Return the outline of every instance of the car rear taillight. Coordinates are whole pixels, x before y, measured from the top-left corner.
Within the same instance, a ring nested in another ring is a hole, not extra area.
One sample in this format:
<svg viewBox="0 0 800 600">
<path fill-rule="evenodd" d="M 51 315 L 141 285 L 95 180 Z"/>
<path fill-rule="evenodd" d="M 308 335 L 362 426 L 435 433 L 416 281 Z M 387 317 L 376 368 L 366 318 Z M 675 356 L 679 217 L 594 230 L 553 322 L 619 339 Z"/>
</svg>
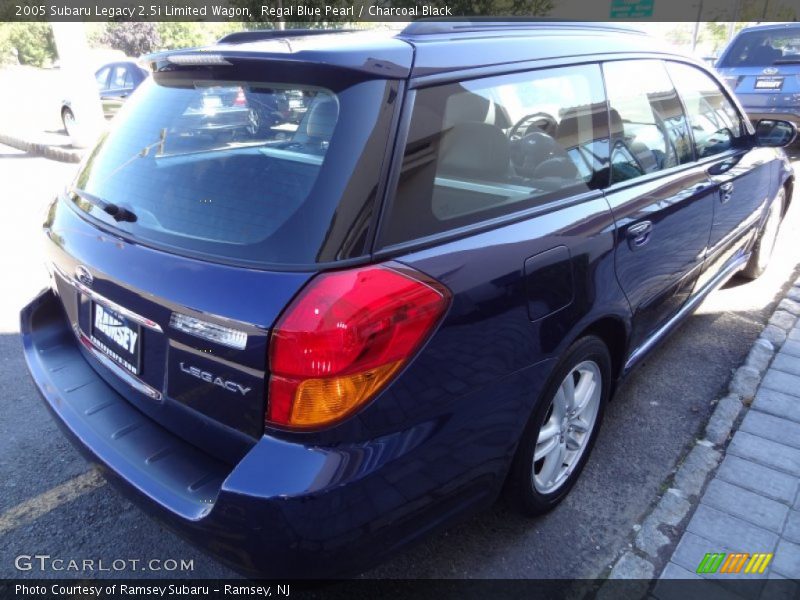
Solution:
<svg viewBox="0 0 800 600">
<path fill-rule="evenodd" d="M 744 76 L 723 76 L 724 81 L 732 91 L 735 91 L 739 84 L 742 80 Z"/>
<path fill-rule="evenodd" d="M 451 295 L 445 287 L 417 272 L 405 268 L 380 265 L 322 274 L 316 277 L 287 308 L 272 332 L 269 352 L 271 373 L 266 421 L 270 425 L 304 429 L 321 427 L 339 421 L 372 399 L 410 359 L 431 333 L 449 306 Z"/>
<path fill-rule="evenodd" d="M 234 100 L 233 105 L 239 107 L 244 107 L 248 106 L 246 96 L 244 90 L 240 87 Z"/>
</svg>

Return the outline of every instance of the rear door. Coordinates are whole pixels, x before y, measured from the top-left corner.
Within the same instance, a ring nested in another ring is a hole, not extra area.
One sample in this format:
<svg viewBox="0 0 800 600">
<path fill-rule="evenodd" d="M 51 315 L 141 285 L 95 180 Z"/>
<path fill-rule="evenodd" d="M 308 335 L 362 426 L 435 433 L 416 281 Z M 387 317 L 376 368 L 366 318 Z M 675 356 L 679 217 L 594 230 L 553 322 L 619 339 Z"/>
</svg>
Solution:
<svg viewBox="0 0 800 600">
<path fill-rule="evenodd" d="M 743 260 L 757 228 L 771 189 L 770 162 L 774 156 L 774 150 L 766 148 L 752 148 L 748 142 L 743 118 L 715 80 L 699 68 L 684 63 L 668 62 L 667 67 L 673 82 L 682 98 L 691 127 L 698 161 L 704 166 L 715 188 L 714 217 L 705 266 L 699 282 L 700 288 L 720 272 Z"/>
<path fill-rule="evenodd" d="M 105 116 L 109 118 L 115 115 L 126 99 L 133 91 L 135 87 L 134 74 L 133 72 L 134 66 L 122 63 L 112 66 L 107 88 L 101 92 L 101 99 Z"/>
<path fill-rule="evenodd" d="M 112 69 L 114 65 L 107 65 L 98 70 L 95 74 L 97 89 L 100 97 L 103 110 L 105 116 L 108 116 L 108 109 L 105 98 L 108 94 Z"/>
<path fill-rule="evenodd" d="M 677 95 L 661 60 L 625 60 L 605 63 L 603 67 L 609 101 L 612 145 L 611 156 L 611 184 L 607 191 L 607 197 L 617 223 L 616 273 L 633 311 L 632 348 L 638 347 L 661 325 L 679 310 L 692 292 L 703 264 L 712 222 L 715 191 L 704 168 L 695 163 L 687 122 Z"/>
</svg>

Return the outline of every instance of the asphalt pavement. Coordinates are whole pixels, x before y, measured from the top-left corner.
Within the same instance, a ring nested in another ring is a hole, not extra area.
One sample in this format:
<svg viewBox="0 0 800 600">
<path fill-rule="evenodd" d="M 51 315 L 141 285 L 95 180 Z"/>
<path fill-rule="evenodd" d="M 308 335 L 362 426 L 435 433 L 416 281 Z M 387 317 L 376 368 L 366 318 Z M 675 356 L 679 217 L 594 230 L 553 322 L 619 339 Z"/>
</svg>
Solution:
<svg viewBox="0 0 800 600">
<path fill-rule="evenodd" d="M 798 263 L 797 240 L 800 233 L 800 202 L 794 203 L 785 221 L 772 266 L 756 283 L 733 282 L 716 293 L 625 382 L 610 405 L 595 450 L 578 484 L 564 503 L 548 515 L 534 520 L 516 515 L 501 502 L 488 511 L 429 538 L 364 575 L 368 577 L 424 578 L 428 577 L 527 578 L 594 577 L 605 571 L 621 547 L 629 542 L 631 527 L 648 509 L 681 456 L 700 433 L 713 408 L 711 403 L 724 393 L 732 372 L 744 359 Z M 110 571 L 94 571 L 94 576 L 156 577 L 229 577 L 234 575 L 142 513 L 89 471 L 87 464 L 60 433 L 35 392 L 24 365 L 18 334 L 17 311 L 46 282 L 39 231 L 46 204 L 74 171 L 75 166 L 32 157 L 0 145 L 0 200 L 5 215 L 0 220 L 0 271 L 3 281 L 0 297 L 0 372 L 1 392 L 0 447 L 0 577 L 88 577 L 92 572 L 39 570 L 37 564 L 19 556 L 45 555 L 64 560 L 101 560 Z M 150 559 L 194 561 L 192 571 L 142 570 Z"/>
</svg>

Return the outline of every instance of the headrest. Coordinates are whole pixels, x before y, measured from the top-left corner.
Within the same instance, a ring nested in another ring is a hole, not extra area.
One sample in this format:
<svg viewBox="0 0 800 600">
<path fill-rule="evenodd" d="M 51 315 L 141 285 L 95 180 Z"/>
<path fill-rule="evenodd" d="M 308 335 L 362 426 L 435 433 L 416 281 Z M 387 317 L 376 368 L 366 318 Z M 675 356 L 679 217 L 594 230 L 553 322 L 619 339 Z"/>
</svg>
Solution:
<svg viewBox="0 0 800 600">
<path fill-rule="evenodd" d="M 610 134 L 612 139 L 619 138 L 624 136 L 624 127 L 622 119 L 618 111 L 612 108 L 610 111 Z"/>
<path fill-rule="evenodd" d="M 464 122 L 454 126 L 444 136 L 439 155 L 439 168 L 440 172 L 477 180 L 494 180 L 503 179 L 509 175 L 510 158 L 508 140 L 501 130 L 495 126 L 476 122 Z"/>
<path fill-rule="evenodd" d="M 472 92 L 462 92 L 448 96 L 445 106 L 444 120 L 443 127 L 447 129 L 459 123 L 466 122 L 487 122 L 492 104 L 490 100 Z"/>
<path fill-rule="evenodd" d="M 324 99 L 314 104 L 311 108 L 306 125 L 307 135 L 312 138 L 330 140 L 334 130 L 338 116 L 338 105 L 336 101 L 332 99 Z"/>
<path fill-rule="evenodd" d="M 558 128 L 556 136 L 561 146 L 567 150 L 585 144 L 594 140 L 607 138 L 608 120 L 605 103 L 577 108 L 570 108 L 563 113 Z"/>
</svg>

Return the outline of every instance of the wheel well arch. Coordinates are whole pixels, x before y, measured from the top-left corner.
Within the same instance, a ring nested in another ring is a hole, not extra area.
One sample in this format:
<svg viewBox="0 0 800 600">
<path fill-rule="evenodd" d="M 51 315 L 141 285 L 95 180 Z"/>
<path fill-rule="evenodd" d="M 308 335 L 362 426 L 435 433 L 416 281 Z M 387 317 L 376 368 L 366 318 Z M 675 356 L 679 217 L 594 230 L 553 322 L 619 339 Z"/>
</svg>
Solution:
<svg viewBox="0 0 800 600">
<path fill-rule="evenodd" d="M 612 372 L 612 384 L 621 378 L 627 355 L 629 338 L 628 327 L 622 318 L 614 316 L 605 316 L 594 321 L 583 329 L 575 339 L 590 335 L 594 335 L 600 338 L 606 345 L 611 356 Z"/>
</svg>

